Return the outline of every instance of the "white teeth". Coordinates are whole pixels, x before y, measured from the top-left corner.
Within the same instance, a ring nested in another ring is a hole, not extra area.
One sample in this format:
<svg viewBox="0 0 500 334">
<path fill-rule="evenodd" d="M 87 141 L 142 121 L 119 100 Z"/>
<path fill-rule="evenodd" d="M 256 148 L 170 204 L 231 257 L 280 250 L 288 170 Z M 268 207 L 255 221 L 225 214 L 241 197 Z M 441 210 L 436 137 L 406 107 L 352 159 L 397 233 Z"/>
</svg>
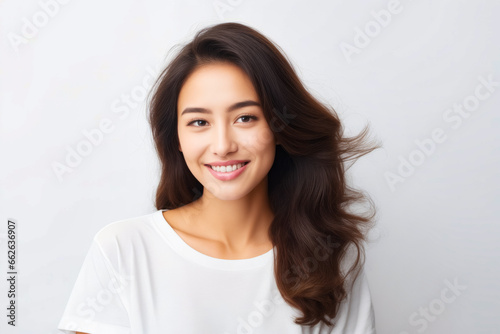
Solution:
<svg viewBox="0 0 500 334">
<path fill-rule="evenodd" d="M 231 172 L 242 167 L 245 164 L 243 163 L 238 163 L 240 164 L 235 164 L 231 166 L 232 165 L 226 166 L 210 166 L 212 169 L 218 172 Z"/>
</svg>

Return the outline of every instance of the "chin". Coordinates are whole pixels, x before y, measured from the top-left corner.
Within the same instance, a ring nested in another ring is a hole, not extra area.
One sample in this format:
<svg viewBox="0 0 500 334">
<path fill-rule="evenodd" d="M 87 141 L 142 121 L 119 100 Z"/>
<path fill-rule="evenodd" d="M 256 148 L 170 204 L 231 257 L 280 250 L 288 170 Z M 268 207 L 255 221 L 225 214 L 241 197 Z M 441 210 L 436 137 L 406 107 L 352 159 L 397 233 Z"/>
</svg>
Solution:
<svg viewBox="0 0 500 334">
<path fill-rule="evenodd" d="M 242 192 L 241 190 L 241 186 L 239 189 L 233 190 L 235 189 L 229 189 L 232 187 L 217 187 L 214 189 L 210 189 L 205 187 L 204 189 L 204 193 L 205 195 L 205 191 L 210 194 L 211 197 L 214 197 L 220 200 L 229 201 L 238 200 L 242 198 L 247 195 L 248 195 L 248 192 Z"/>
</svg>

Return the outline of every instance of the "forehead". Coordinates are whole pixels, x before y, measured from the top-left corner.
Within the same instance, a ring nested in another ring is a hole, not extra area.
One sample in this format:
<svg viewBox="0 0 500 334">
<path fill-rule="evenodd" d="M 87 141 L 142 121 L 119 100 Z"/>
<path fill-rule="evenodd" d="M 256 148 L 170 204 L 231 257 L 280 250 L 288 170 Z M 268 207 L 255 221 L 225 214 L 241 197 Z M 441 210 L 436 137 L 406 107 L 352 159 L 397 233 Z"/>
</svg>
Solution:
<svg viewBox="0 0 500 334">
<path fill-rule="evenodd" d="M 213 107 L 215 108 L 229 105 L 242 100 L 246 100 L 250 99 L 259 101 L 257 92 L 256 92 L 250 79 L 242 69 L 231 63 L 213 63 L 200 66 L 189 75 L 181 88 L 178 98 L 178 111 L 185 107 Z"/>
</svg>

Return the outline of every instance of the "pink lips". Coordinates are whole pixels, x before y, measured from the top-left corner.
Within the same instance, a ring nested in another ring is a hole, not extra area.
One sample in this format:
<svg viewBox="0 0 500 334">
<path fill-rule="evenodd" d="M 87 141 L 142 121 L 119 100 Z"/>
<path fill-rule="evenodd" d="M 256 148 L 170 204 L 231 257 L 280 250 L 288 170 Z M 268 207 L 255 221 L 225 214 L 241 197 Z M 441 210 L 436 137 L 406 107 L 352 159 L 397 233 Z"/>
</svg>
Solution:
<svg viewBox="0 0 500 334">
<path fill-rule="evenodd" d="M 236 164 L 250 162 L 246 160 L 231 160 L 229 161 L 218 161 L 207 163 L 207 165 L 216 166 L 227 166 L 231 165 L 231 166 Z"/>
<path fill-rule="evenodd" d="M 218 172 L 212 169 L 210 166 L 206 165 L 206 166 L 215 178 L 220 179 L 218 180 L 226 181 L 234 179 L 240 175 L 246 168 L 249 163 L 246 164 L 237 170 L 230 172 Z"/>
</svg>

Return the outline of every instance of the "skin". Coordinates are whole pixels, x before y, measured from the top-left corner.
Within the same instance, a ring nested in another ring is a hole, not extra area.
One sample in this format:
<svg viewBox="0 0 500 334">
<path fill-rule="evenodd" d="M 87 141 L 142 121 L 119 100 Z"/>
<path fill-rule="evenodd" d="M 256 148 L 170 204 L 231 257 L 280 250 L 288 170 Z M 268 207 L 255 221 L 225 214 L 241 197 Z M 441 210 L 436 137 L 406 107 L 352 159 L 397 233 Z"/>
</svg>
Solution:
<svg viewBox="0 0 500 334">
<path fill-rule="evenodd" d="M 254 101 L 260 104 L 259 97 L 246 73 L 232 63 L 216 63 L 200 66 L 189 76 L 179 92 L 177 109 L 179 148 L 191 172 L 204 187 L 202 196 L 196 201 L 177 209 L 164 212 L 164 217 L 185 241 L 200 252 L 217 258 L 232 259 L 250 258 L 267 252 L 273 247 L 268 235 L 268 230 L 274 216 L 270 208 L 267 192 L 268 182 L 267 175 L 274 161 L 277 141 L 265 119 L 261 106 L 246 106 L 227 112 L 228 107 L 240 101 Z M 217 180 L 204 165 L 212 161 L 250 160 L 245 171 L 235 179 L 227 181 Z M 187 108 L 206 108 L 210 113 L 197 112 L 181 114 Z"/>
<path fill-rule="evenodd" d="M 248 76 L 237 66 L 225 62 L 201 66 L 189 76 L 181 89 L 178 99 L 178 123 L 179 147 L 191 172 L 204 187 L 203 194 L 198 200 L 179 208 L 163 212 L 164 217 L 176 232 L 193 248 L 209 256 L 224 259 L 241 259 L 254 257 L 269 251 L 273 246 L 268 236 L 268 229 L 274 217 L 269 205 L 267 175 L 273 163 L 277 141 L 265 119 L 261 106 L 246 106 L 227 113 L 227 108 L 237 102 L 250 100 L 260 103 L 258 96 Z M 234 180 L 222 181 L 213 177 L 204 164 L 211 162 L 228 160 L 250 160 L 246 170 Z M 210 109 L 211 113 L 188 113 L 181 116 L 181 112 L 188 107 L 196 107 Z M 241 115 L 250 115 L 258 118 L 243 117 Z M 88 334 L 80 331 L 75 334 Z"/>
</svg>

